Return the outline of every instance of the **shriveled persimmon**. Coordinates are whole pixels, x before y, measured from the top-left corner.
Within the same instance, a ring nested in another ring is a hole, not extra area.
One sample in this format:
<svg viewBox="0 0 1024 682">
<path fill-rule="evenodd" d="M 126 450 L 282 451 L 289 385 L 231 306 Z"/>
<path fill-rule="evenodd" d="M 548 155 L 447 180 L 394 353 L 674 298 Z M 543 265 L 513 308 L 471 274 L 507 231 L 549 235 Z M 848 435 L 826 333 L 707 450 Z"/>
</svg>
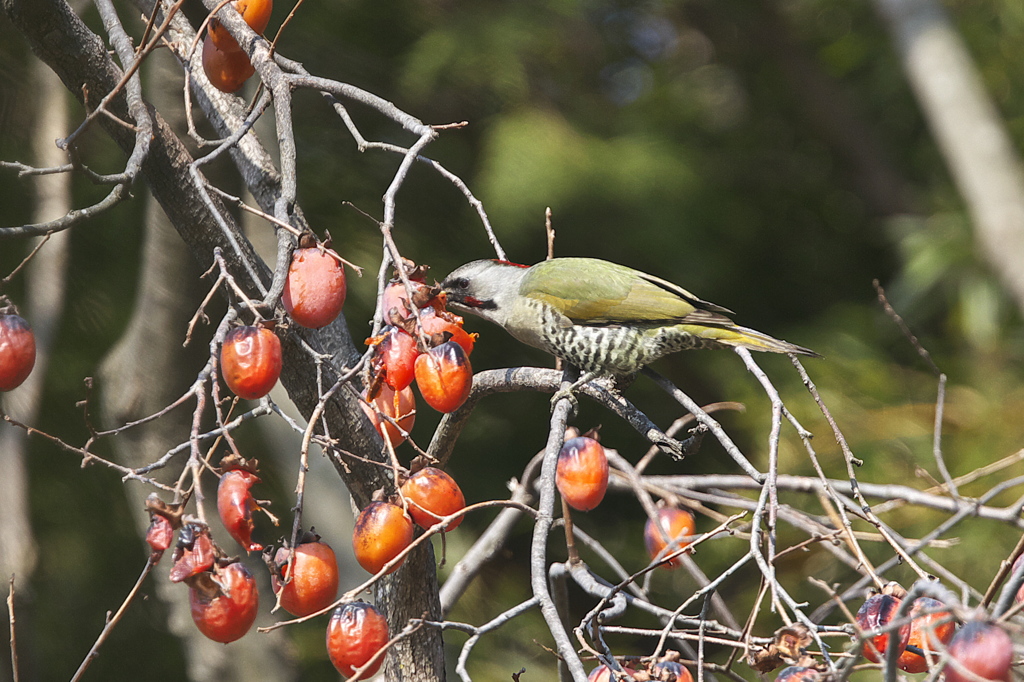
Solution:
<svg viewBox="0 0 1024 682">
<path fill-rule="evenodd" d="M 288 313 L 296 323 L 304 327 L 317 329 L 326 326 L 340 314 L 346 298 L 347 285 L 343 266 L 333 250 L 316 246 L 296 249 L 293 253 L 282 296 L 282 303 Z"/>
<path fill-rule="evenodd" d="M 693 535 L 696 529 L 694 516 L 688 511 L 671 507 L 664 507 L 657 510 L 656 522 L 649 518 L 645 525 L 644 534 L 645 545 L 652 560 L 658 557 L 670 542 L 680 540 L 675 551 L 688 545 L 682 538 Z M 665 568 L 673 569 L 681 566 L 680 557 L 676 557 L 662 564 Z"/>
<path fill-rule="evenodd" d="M 465 507 L 465 498 L 459 486 L 449 474 L 434 467 L 425 467 L 409 477 L 401 487 L 402 494 L 409 503 L 409 513 L 416 524 L 425 529 L 430 528 L 442 518 L 457 512 Z M 461 522 L 463 517 L 459 516 L 446 527 L 448 531 L 454 530 Z"/>
<path fill-rule="evenodd" d="M 254 400 L 261 398 L 270 392 L 280 376 L 282 365 L 282 353 L 280 341 L 272 331 L 264 327 L 248 326 L 234 327 L 227 333 L 221 348 L 220 359 L 221 373 L 229 389 L 241 398 Z"/>
<path fill-rule="evenodd" d="M 258 507 L 250 491 L 251 487 L 260 480 L 253 472 L 239 469 L 224 472 L 218 485 L 217 504 L 220 518 L 228 533 L 247 551 L 259 551 L 263 549 L 262 545 L 252 541 L 251 536 L 255 527 L 252 514 Z"/>
<path fill-rule="evenodd" d="M 609 471 L 607 456 L 602 445 L 594 439 L 586 436 L 580 436 L 565 442 L 559 453 L 556 472 L 556 484 L 561 495 L 572 508 L 582 511 L 588 511 L 595 508 L 602 500 L 607 490 Z"/>
<path fill-rule="evenodd" d="M 255 579 L 243 564 L 236 562 L 217 569 L 212 574 L 206 573 L 198 576 L 190 582 L 189 599 L 192 618 L 199 630 L 211 640 L 222 643 L 229 643 L 241 638 L 251 629 L 258 612 L 258 591 Z"/>
<path fill-rule="evenodd" d="M 370 604 L 359 601 L 339 606 L 333 613 L 328 626 L 326 638 L 326 645 L 331 662 L 340 673 L 351 680 L 365 680 L 377 673 L 380 668 L 384 658 L 383 654 L 377 655 L 389 640 L 389 629 L 386 619 L 380 611 Z M 371 665 L 358 677 L 353 677 L 355 671 L 370 662 L 376 656 L 376 661 Z"/>
<path fill-rule="evenodd" d="M 453 341 L 448 341 L 422 354 L 416 359 L 415 370 L 416 381 L 421 394 L 429 406 L 442 413 L 449 413 L 460 407 L 468 398 L 472 385 L 472 367 L 462 347 Z"/>
<path fill-rule="evenodd" d="M 868 661 L 879 663 L 883 658 L 889 645 L 897 646 L 900 653 L 904 652 L 910 636 L 910 624 L 906 623 L 894 632 L 894 628 L 888 625 L 894 618 L 899 608 L 901 599 L 888 594 L 876 594 L 867 599 L 857 612 L 856 619 L 858 627 L 870 636 L 863 646 L 863 654 Z"/>
<path fill-rule="evenodd" d="M 432 306 L 420 310 L 419 325 L 423 333 L 429 336 L 440 334 L 445 336 L 445 340 L 453 341 L 462 347 L 467 357 L 472 353 L 475 343 L 474 336 L 463 329 L 462 318 L 449 312 L 436 310 Z"/>
<path fill-rule="evenodd" d="M 366 342 L 374 344 L 373 365 L 374 371 L 379 373 L 382 381 L 388 386 L 395 390 L 400 391 L 411 385 L 415 376 L 415 363 L 419 353 L 417 349 L 417 341 L 412 335 L 398 327 L 386 326 L 378 337 L 374 337 Z"/>
<path fill-rule="evenodd" d="M 410 518 L 401 507 L 387 502 L 375 501 L 366 506 L 357 517 L 353 534 L 353 550 L 358 563 L 371 574 L 376 574 L 390 561 L 409 546 L 413 538 L 413 525 Z M 395 572 L 405 560 L 399 562 L 387 572 Z"/>
</svg>

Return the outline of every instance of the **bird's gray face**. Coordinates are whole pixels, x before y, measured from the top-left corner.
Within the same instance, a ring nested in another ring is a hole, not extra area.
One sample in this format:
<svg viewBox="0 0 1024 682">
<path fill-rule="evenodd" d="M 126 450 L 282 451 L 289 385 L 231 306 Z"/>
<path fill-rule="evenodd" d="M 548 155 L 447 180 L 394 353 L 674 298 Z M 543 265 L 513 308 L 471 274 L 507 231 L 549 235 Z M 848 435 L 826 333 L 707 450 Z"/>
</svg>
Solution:
<svg viewBox="0 0 1024 682">
<path fill-rule="evenodd" d="M 447 297 L 447 302 L 459 312 L 475 314 L 501 324 L 518 293 L 519 284 L 527 268 L 508 263 L 489 260 L 480 260 L 469 263 L 458 268 L 446 277 L 441 286 Z"/>
</svg>

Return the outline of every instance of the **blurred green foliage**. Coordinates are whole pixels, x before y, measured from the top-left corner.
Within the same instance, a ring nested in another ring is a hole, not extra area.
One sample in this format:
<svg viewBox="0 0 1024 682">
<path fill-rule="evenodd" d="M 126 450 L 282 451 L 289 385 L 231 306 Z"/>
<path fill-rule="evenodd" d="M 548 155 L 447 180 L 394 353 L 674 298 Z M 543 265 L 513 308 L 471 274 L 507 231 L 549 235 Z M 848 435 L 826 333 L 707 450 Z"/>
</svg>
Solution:
<svg viewBox="0 0 1024 682">
<path fill-rule="evenodd" d="M 938 475 L 931 454 L 936 379 L 880 309 L 870 282 L 876 277 L 949 379 L 943 447 L 952 474 L 960 476 L 1021 448 L 1022 318 L 974 247 L 971 225 L 894 57 L 887 34 L 868 4 L 843 0 L 789 0 L 780 3 L 615 1 L 355 0 L 302 6 L 278 46 L 283 55 L 303 61 L 311 72 L 367 88 L 430 124 L 468 121 L 466 128 L 444 131 L 426 153 L 466 180 L 486 209 L 511 259 L 532 263 L 545 257 L 544 209 L 553 210 L 556 254 L 603 257 L 648 270 L 736 311 L 736 320 L 822 352 L 826 359 L 804 363 L 863 465 L 860 480 L 928 487 Z M 22 663 L 33 679 L 68 678 L 130 585 L 143 556 L 116 476 L 94 468 L 81 471 L 73 458 L 36 439 L 30 461 L 32 512 L 41 555 L 18 626 Z M 137 270 L 142 203 L 133 201 L 75 230 L 67 302 L 38 427 L 78 444 L 86 437 L 80 409 L 83 377 L 91 375 L 128 320 Z M 346 316 L 357 342 L 368 333 L 381 245 L 375 225 L 342 201 L 380 218 L 380 198 L 400 160 L 377 151 L 360 153 L 329 108 L 313 93 L 296 94 L 300 199 L 312 226 L 330 230 L 340 253 L 372 274 L 351 282 Z M 470 502 L 508 495 L 506 484 L 544 444 L 549 402 L 542 395 L 497 395 L 477 409 L 451 464 Z M 399 193 L 396 240 L 404 255 L 431 266 L 438 279 L 458 264 L 491 254 L 479 221 L 458 190 L 420 165 Z M 1024 10 L 1013 0 L 947 3 L 1015 140 L 1024 143 Z M 743 401 L 747 412 L 721 418 L 757 465 L 764 466 L 771 408 L 756 382 L 732 353 L 675 355 L 657 366 L 700 402 Z M 183 678 L 181 648 L 163 631 L 161 606 L 153 599 L 136 604 L 90 673 L 97 679 L 127 679 L 120 670 L 145 670 L 148 680 Z M 33 109 L 30 57 L 21 38 L 0 17 L 0 159 L 28 161 Z M 480 642 L 469 666 L 478 679 L 504 679 L 524 665 L 531 679 L 549 679 L 552 662 L 540 614 L 531 613 Z M 500 559 L 477 580 L 452 618 L 480 623 L 527 597 L 528 526 L 524 523 Z M 992 524 L 980 523 L 931 557 L 982 591 L 1017 538 Z M 619 495 L 577 521 L 633 571 L 645 565 L 638 502 Z M 814 442 L 827 474 L 847 477 L 831 433 L 785 357 L 762 362 L 796 416 L 818 436 Z M 784 585 L 814 605 L 827 599 L 806 577 L 849 585 L 856 575 L 813 547 L 779 564 Z M 475 369 L 550 361 L 475 319 L 466 326 L 481 333 Z M 603 441 L 634 462 L 645 448 L 639 437 L 593 406 L 582 405 L 579 426 L 603 425 Z M 296 630 L 293 653 L 304 679 L 332 679 L 316 627 Z M 5 170 L 0 205 L 3 226 L 30 221 L 31 187 Z M 869 136 L 844 149 L 840 120 L 820 117 L 817 78 L 843 95 L 827 104 L 855 120 Z M 696 561 L 712 577 L 747 549 L 743 541 L 725 537 L 702 546 Z M 708 441 L 700 455 L 680 465 L 655 463 L 655 472 L 734 472 L 735 466 Z M 628 396 L 666 426 L 680 411 L 643 378 Z M 695 588 L 688 576 L 658 572 L 651 583 L 655 600 L 673 607 Z M 723 592 L 741 618 L 752 608 L 759 582 L 749 566 Z M 884 519 L 912 538 L 937 525 L 939 515 L 904 507 Z M 409 136 L 355 105 L 351 112 L 366 138 L 408 143 Z M 853 148 L 898 182 L 891 196 L 864 191 L 865 169 L 849 162 Z M 101 171 L 115 170 L 121 156 L 95 134 L 83 143 L 82 156 Z M 802 445 L 785 428 L 781 467 L 786 473 L 813 474 Z M 491 516 L 471 517 L 448 542 L 449 567 Z M 0 274 L 9 273 L 29 247 L 16 239 L 0 246 Z M 1022 470 L 1019 464 L 968 485 L 963 494 L 978 494 Z M 618 653 L 643 655 L 651 642 L 612 639 Z M 99 189 L 75 182 L 76 207 L 97 200 Z M 781 623 L 764 607 L 754 634 L 765 636 Z M 810 498 L 787 494 L 782 502 L 825 515 Z M 436 418 L 423 411 L 414 434 L 425 442 Z M 868 542 L 869 558 L 879 564 L 891 555 L 883 544 Z M 592 602 L 572 591 L 573 616 L 582 617 Z M 280 510 L 287 507 L 289 476 L 279 476 Z M 465 636 L 450 633 L 450 668 Z M 779 547 L 805 539 L 783 527 Z M 7 293 L 20 302 L 23 283 L 16 277 Z M 279 3 L 271 27 L 278 26 L 290 8 Z M 900 568 L 891 577 L 912 583 L 910 569 Z M 622 623 L 652 626 L 652 620 L 633 616 Z M 1011 490 L 993 504 L 1009 504 Z M 715 525 L 701 517 L 698 531 Z"/>
</svg>

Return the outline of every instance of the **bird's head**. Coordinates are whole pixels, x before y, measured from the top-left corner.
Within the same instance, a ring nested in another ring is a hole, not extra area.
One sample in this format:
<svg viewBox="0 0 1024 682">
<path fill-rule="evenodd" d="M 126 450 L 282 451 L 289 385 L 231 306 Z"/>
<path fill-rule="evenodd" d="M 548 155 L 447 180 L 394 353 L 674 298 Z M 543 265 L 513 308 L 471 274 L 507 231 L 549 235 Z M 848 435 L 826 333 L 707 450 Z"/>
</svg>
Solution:
<svg viewBox="0 0 1024 682">
<path fill-rule="evenodd" d="M 459 312 L 474 314 L 502 325 L 510 312 L 519 293 L 520 284 L 529 268 L 505 261 L 489 260 L 477 260 L 464 265 L 456 269 L 445 278 L 441 286 L 447 297 L 448 304 Z"/>
</svg>

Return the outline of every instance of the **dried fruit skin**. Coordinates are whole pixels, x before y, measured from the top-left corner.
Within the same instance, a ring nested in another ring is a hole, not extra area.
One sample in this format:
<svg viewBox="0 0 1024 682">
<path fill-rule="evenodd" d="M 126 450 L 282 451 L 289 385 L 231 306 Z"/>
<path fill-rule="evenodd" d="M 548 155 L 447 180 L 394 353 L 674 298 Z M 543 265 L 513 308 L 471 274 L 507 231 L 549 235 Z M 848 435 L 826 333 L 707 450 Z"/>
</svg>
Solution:
<svg viewBox="0 0 1024 682">
<path fill-rule="evenodd" d="M 420 326 L 424 333 L 429 336 L 435 334 L 451 334 L 450 340 L 461 346 L 467 357 L 472 353 L 475 343 L 473 336 L 464 330 L 461 324 L 461 318 L 446 312 L 440 313 L 432 307 L 421 309 L 419 320 Z M 452 322 L 448 317 L 458 319 L 460 322 Z"/>
<path fill-rule="evenodd" d="M 994 624 L 977 621 L 968 623 L 952 638 L 948 650 L 951 658 L 944 670 L 946 682 L 978 682 L 978 678 L 985 680 L 1008 682 L 1013 658 L 1013 646 L 1009 635 L 1001 628 Z"/>
<path fill-rule="evenodd" d="M 401 391 L 408 387 L 414 381 L 415 361 L 419 354 L 416 347 L 416 340 L 412 335 L 397 327 L 386 327 L 383 331 L 379 343 L 375 346 L 374 361 L 374 367 L 383 374 L 383 380 L 386 385 L 397 391 Z"/>
<path fill-rule="evenodd" d="M 282 296 L 282 304 L 295 322 L 303 327 L 317 329 L 328 325 L 341 313 L 346 297 L 346 281 L 343 267 L 332 250 L 326 248 L 323 252 L 317 247 L 295 249 L 293 253 Z"/>
<path fill-rule="evenodd" d="M 295 558 L 290 581 L 283 589 L 280 600 L 281 606 L 291 614 L 300 617 L 319 611 L 332 603 L 337 595 L 339 580 L 339 572 L 335 554 L 326 543 L 318 541 L 298 544 L 295 549 Z M 272 574 L 274 594 L 282 590 L 282 583 L 287 566 L 281 568 L 281 576 Z M 281 547 L 277 553 L 277 562 L 282 563 L 287 562 L 289 550 Z"/>
<path fill-rule="evenodd" d="M 255 73 L 255 69 L 244 52 L 238 49 L 231 51 L 223 51 L 217 48 L 208 35 L 203 41 L 202 62 L 204 71 L 211 84 L 218 89 L 227 93 L 233 93 L 240 89 L 248 79 Z"/>
<path fill-rule="evenodd" d="M 465 507 L 465 498 L 458 484 L 445 472 L 434 467 L 427 467 L 412 475 L 402 486 L 401 493 L 409 502 L 408 508 L 414 522 L 422 528 L 427 529 L 436 524 L 441 517 L 449 516 Z M 464 518 L 460 516 L 449 524 L 447 531 L 454 530 Z"/>
<path fill-rule="evenodd" d="M 650 518 L 646 523 L 644 533 L 645 544 L 649 555 L 653 561 L 668 544 L 658 529 L 659 525 L 664 532 L 664 536 L 672 540 L 694 534 L 695 530 L 695 520 L 691 512 L 671 507 L 665 507 L 657 510 L 657 527 Z M 681 566 L 681 558 L 677 557 L 661 565 L 671 570 Z M 684 541 L 679 543 L 679 548 L 687 547 L 688 543 Z"/>
<path fill-rule="evenodd" d="M 151 519 L 151 523 L 147 531 L 146 538 L 147 543 L 151 548 L 154 557 L 154 561 L 159 560 L 165 550 L 171 546 L 174 530 L 169 520 L 165 517 L 159 514 L 152 514 Z"/>
<path fill-rule="evenodd" d="M 169 577 L 171 582 L 180 582 L 213 568 L 216 557 L 216 552 L 208 528 L 194 524 L 186 524 L 179 534 L 179 539 L 173 557 L 174 563 L 171 569 Z"/>
<path fill-rule="evenodd" d="M 189 597 L 192 618 L 200 631 L 211 640 L 222 643 L 233 642 L 245 635 L 254 623 L 258 612 L 258 592 L 255 580 L 250 572 L 241 563 L 232 563 L 218 573 L 217 578 L 224 591 L 212 598 L 204 597 L 196 588 L 190 588 Z"/>
<path fill-rule="evenodd" d="M 371 502 L 357 517 L 353 534 L 353 550 L 359 565 L 372 574 L 379 572 L 383 566 L 405 549 L 413 540 L 413 525 L 411 520 L 401 507 L 385 502 Z M 391 573 L 398 569 L 404 561 L 404 559 L 387 571 Z"/>
<path fill-rule="evenodd" d="M 472 385 L 472 368 L 463 348 L 453 341 L 448 341 L 422 354 L 415 361 L 415 377 L 423 399 L 434 409 L 443 413 L 449 413 L 461 406 L 468 398 Z"/>
<path fill-rule="evenodd" d="M 254 32 L 262 34 L 269 23 L 273 5 L 271 0 L 236 0 L 234 7 Z M 240 47 L 237 42 L 221 24 L 217 17 L 212 17 L 209 26 L 209 37 L 219 50 L 226 52 L 240 51 Z"/>
<path fill-rule="evenodd" d="M 923 597 L 915 599 L 910 612 L 912 618 L 908 644 L 931 653 L 932 661 L 937 661 L 943 650 L 955 633 L 955 623 L 950 612 L 943 610 L 943 603 L 932 598 Z M 897 665 L 902 670 L 912 673 L 919 673 L 928 671 L 928 663 L 925 657 L 906 649 L 900 654 Z M 918 615 L 923 611 L 937 611 L 923 615 Z"/>
<path fill-rule="evenodd" d="M 280 375 L 282 366 L 282 354 L 280 340 L 272 331 L 262 327 L 243 326 L 231 329 L 227 334 L 222 345 L 220 357 L 221 372 L 227 386 L 240 398 L 253 400 L 261 398 L 269 393 L 276 383 Z"/>
<path fill-rule="evenodd" d="M 251 541 L 251 537 L 254 527 L 252 513 L 258 506 L 252 496 L 249 488 L 260 480 L 256 475 L 244 470 L 231 470 L 223 473 L 218 487 L 217 502 L 219 515 L 224 526 L 231 536 L 247 551 L 258 551 L 263 549 L 262 545 Z"/>
<path fill-rule="evenodd" d="M 886 593 L 871 596 L 860 608 L 856 616 L 857 624 L 863 631 L 872 636 L 864 643 L 863 652 L 866 659 L 872 662 L 877 663 L 882 661 L 892 633 L 888 630 L 874 635 L 872 631 L 882 628 L 894 618 L 900 605 L 900 600 Z M 895 636 L 900 653 L 904 652 L 909 639 L 910 629 L 910 623 L 901 626 Z"/>
<path fill-rule="evenodd" d="M 364 665 L 389 641 L 388 625 L 383 615 L 373 606 L 364 602 L 354 602 L 337 608 L 332 615 L 328 626 L 326 638 L 327 649 L 331 662 L 342 675 L 351 679 L 367 679 L 375 674 L 381 666 L 384 656 L 380 656 L 375 663 L 358 678 L 351 677 L 356 670 Z"/>
<path fill-rule="evenodd" d="M 565 442 L 559 454 L 556 472 L 556 484 L 561 495 L 572 508 L 582 511 L 588 511 L 595 508 L 602 501 L 607 489 L 609 471 L 607 457 L 603 447 L 594 439 L 584 436 L 580 436 Z"/>
<path fill-rule="evenodd" d="M 34 335 L 29 324 L 17 314 L 0 314 L 0 391 L 10 391 L 22 384 L 33 369 L 36 357 L 36 347 Z"/>
</svg>

